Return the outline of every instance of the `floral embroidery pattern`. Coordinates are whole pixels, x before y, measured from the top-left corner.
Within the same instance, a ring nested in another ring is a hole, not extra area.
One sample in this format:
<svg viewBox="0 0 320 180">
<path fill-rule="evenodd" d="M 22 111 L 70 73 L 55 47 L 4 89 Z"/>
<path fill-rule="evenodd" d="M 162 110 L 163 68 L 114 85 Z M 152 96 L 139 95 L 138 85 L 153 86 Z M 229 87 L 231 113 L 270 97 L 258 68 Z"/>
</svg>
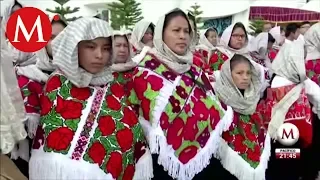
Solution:
<svg viewBox="0 0 320 180">
<path fill-rule="evenodd" d="M 318 60 L 308 60 L 306 63 L 306 71 L 307 75 L 309 78 L 320 86 L 320 59 L 316 59 Z"/>
<path fill-rule="evenodd" d="M 127 97 L 123 90 L 121 78 L 115 78 L 115 81 L 102 88 L 97 91 L 96 95 L 85 125 L 83 128 L 71 158 L 78 160 L 83 160 L 88 162 L 97 164 L 105 173 L 109 173 L 116 179 L 125 180 L 132 179 L 135 169 L 135 164 L 144 153 L 146 146 L 143 133 L 134 110 L 127 104 Z M 88 99 L 93 95 L 93 88 L 76 88 L 63 75 L 55 75 L 49 79 L 45 88 L 48 91 L 41 97 L 42 109 L 41 124 L 37 130 L 35 143 L 32 148 L 39 149 L 42 145 L 45 152 L 54 152 L 64 154 L 69 152 L 71 142 L 78 127 L 83 110 L 87 108 Z M 98 126 L 93 126 L 96 121 Z"/>
<path fill-rule="evenodd" d="M 211 67 L 211 70 L 214 71 L 220 70 L 222 65 L 228 58 L 229 57 L 218 50 L 215 50 L 212 54 L 210 58 L 209 63 Z"/>
<path fill-rule="evenodd" d="M 256 168 L 259 164 L 261 155 L 263 151 L 264 145 L 265 136 L 265 132 L 261 125 L 254 122 L 261 122 L 247 115 L 242 115 L 235 112 L 234 115 L 234 120 L 229 131 L 224 132 L 222 136 L 224 140 L 228 143 L 229 147 L 238 153 L 252 168 Z M 256 115 L 255 115 L 255 117 L 261 117 Z"/>
<path fill-rule="evenodd" d="M 224 114 L 224 112 L 213 99 L 209 98 L 206 93 L 204 80 L 208 82 L 209 81 L 199 67 L 192 66 L 189 72 L 181 75 L 181 79 L 170 97 L 166 106 L 160 117 L 160 125 L 167 139 L 167 143 L 173 147 L 176 156 L 182 163 L 186 164 L 205 146 L 212 132 L 221 118 Z M 146 120 L 153 120 L 151 114 L 155 107 L 154 105 L 165 80 L 171 84 L 178 76 L 167 68 L 154 57 L 150 55 L 146 57 L 141 66 L 145 65 L 145 68 L 140 68 L 134 76 L 134 82 L 136 85 L 132 91 L 129 101 L 133 104 L 138 104 L 141 102 L 140 112 Z M 150 64 L 154 65 L 157 64 L 157 67 L 149 67 Z M 146 98 L 149 103 L 144 103 Z M 154 71 L 157 75 L 149 72 Z"/>
<path fill-rule="evenodd" d="M 37 113 L 38 115 L 40 108 L 40 96 L 42 93 L 42 89 L 43 87 L 41 83 L 34 81 L 24 76 L 20 75 L 18 76 L 17 77 L 18 83 L 20 88 L 22 97 L 25 105 L 26 112 L 29 113 Z"/>
</svg>

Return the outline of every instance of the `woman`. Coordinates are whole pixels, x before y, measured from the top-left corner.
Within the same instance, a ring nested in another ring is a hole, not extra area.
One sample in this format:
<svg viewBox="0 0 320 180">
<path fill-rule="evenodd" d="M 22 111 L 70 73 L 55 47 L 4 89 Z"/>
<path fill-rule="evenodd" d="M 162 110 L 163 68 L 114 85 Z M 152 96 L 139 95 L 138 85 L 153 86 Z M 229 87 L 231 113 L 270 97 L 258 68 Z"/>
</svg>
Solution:
<svg viewBox="0 0 320 180">
<path fill-rule="evenodd" d="M 226 61 L 222 66 L 220 76 L 215 85 L 214 88 L 218 98 L 220 100 L 227 105 L 232 107 L 234 111 L 234 116 L 232 125 L 230 129 L 223 133 L 220 150 L 219 157 L 223 166 L 232 174 L 240 180 L 263 180 L 265 177 L 265 172 L 269 158 L 270 152 L 270 139 L 263 127 L 263 122 L 258 111 L 256 113 L 256 108 L 260 99 L 264 84 L 261 80 L 261 74 L 260 67 L 255 67 L 257 66 L 244 56 L 236 54 L 231 59 Z"/>
<path fill-rule="evenodd" d="M 205 71 L 210 71 L 209 61 L 209 57 L 211 57 L 212 51 L 214 51 L 217 44 L 217 40 L 218 36 L 217 31 L 215 28 L 209 28 L 202 33 L 200 37 L 199 44 L 200 45 L 196 46 L 196 50 L 195 55 L 199 57 L 200 58 L 195 58 L 193 63 L 204 70 Z"/>
<path fill-rule="evenodd" d="M 10 52 L 5 41 L 1 41 L 1 87 L 1 117 L 0 122 L 1 126 L 0 133 L 1 141 L 0 139 L 1 145 L 0 149 L 1 151 L 1 168 L 0 179 L 5 180 L 14 179 L 25 180 L 27 179 L 19 170 L 6 154 L 9 154 L 14 148 L 15 144 L 22 140 L 26 138 L 27 134 L 24 128 L 24 121 L 26 120 L 26 116 L 24 107 L 22 99 L 20 94 L 17 80 L 16 80 L 14 68 L 12 64 L 12 57 L 10 57 Z M 3 26 L 1 26 L 1 39 L 5 38 Z"/>
<path fill-rule="evenodd" d="M 155 27 L 153 23 L 148 21 L 139 21 L 135 26 L 133 30 L 130 38 L 130 42 L 133 47 L 133 50 L 135 54 L 137 54 L 142 50 L 144 46 L 148 46 L 152 48 L 153 46 L 153 39 L 154 31 Z"/>
<path fill-rule="evenodd" d="M 134 110 L 126 104 L 126 96 L 121 93 L 121 88 L 114 79 L 110 67 L 112 63 L 112 34 L 111 29 L 107 22 L 96 18 L 81 18 L 68 25 L 63 32 L 56 37 L 53 42 L 53 64 L 57 66 L 58 70 L 52 74 L 47 82 L 41 102 L 41 127 L 38 128 L 30 161 L 30 179 L 132 179 L 134 175 L 136 179 L 150 179 L 152 175 L 151 157 L 148 150 L 144 144 L 144 136 Z"/>
<path fill-rule="evenodd" d="M 306 71 L 307 75 L 309 78 L 320 86 L 320 23 L 316 23 L 308 30 L 304 36 L 306 49 L 307 53 L 306 60 Z"/>
<path fill-rule="evenodd" d="M 273 180 L 281 176 L 281 179 L 295 180 L 300 178 L 305 179 L 315 179 L 317 172 L 317 165 L 319 168 L 319 163 L 314 162 L 320 162 L 319 150 L 319 120 L 318 120 L 320 113 L 320 87 L 306 77 L 303 43 L 288 43 L 281 48 L 276 58 L 272 64 L 272 68 L 276 76 L 271 81 L 271 87 L 267 89 L 266 106 L 264 112 L 265 122 L 269 122 L 268 131 L 273 138 L 275 138 L 277 130 L 282 124 L 287 122 L 296 125 L 299 131 L 299 141 L 290 148 L 297 148 L 301 149 L 301 155 L 300 160 L 275 160 L 274 148 L 284 148 L 278 143 L 273 143 L 271 160 L 268 166 L 268 170 L 267 177 Z"/>
<path fill-rule="evenodd" d="M 274 38 L 276 41 L 276 42 L 270 51 L 269 50 L 268 56 L 271 62 L 274 60 L 281 47 L 284 43 L 286 38 L 285 37 L 285 32 L 283 28 L 279 26 L 275 26 L 277 27 L 272 28 L 269 32 Z"/>
<path fill-rule="evenodd" d="M 271 48 L 272 50 L 273 45 L 275 42 L 275 40 L 271 34 L 266 32 L 262 32 L 264 33 L 261 33 L 256 37 L 252 40 L 249 48 L 250 52 L 250 55 L 252 59 L 253 60 L 267 69 L 267 73 L 268 71 L 270 74 L 266 77 L 267 79 L 271 78 L 271 73 L 269 70 L 271 69 L 271 62 L 269 58 L 268 57 L 268 53 Z"/>
<path fill-rule="evenodd" d="M 233 176 L 222 168 L 218 160 L 212 157 L 216 152 L 218 145 L 217 141 L 223 130 L 228 128 L 231 123 L 231 109 L 220 104 L 217 100 L 208 79 L 201 69 L 192 64 L 193 55 L 189 48 L 192 37 L 192 30 L 186 15 L 181 9 L 175 9 L 160 18 L 156 26 L 154 39 L 155 51 L 154 53 L 147 54 L 139 64 L 135 72 L 133 79 L 133 88 L 129 100 L 132 104 L 138 107 L 140 114 L 139 119 L 144 129 L 153 157 L 154 180 L 171 179 L 191 179 L 195 180 L 200 179 L 229 178 Z"/>
</svg>

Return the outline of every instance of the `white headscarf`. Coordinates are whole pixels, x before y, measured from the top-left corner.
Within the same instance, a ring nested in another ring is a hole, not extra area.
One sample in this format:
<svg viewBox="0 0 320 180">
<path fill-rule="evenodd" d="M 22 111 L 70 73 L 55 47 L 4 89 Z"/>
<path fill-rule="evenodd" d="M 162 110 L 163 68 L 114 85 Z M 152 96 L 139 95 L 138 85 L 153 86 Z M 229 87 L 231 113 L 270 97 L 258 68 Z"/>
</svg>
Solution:
<svg viewBox="0 0 320 180">
<path fill-rule="evenodd" d="M 197 45 L 196 49 L 204 49 L 208 51 L 213 50 L 215 49 L 215 45 L 214 47 L 209 41 L 205 35 L 208 30 L 215 30 L 213 31 L 218 32 L 213 28 L 209 28 L 207 29 L 201 33 L 199 41 L 199 45 Z"/>
<path fill-rule="evenodd" d="M 238 113 L 246 115 L 250 115 L 254 113 L 259 100 L 260 100 L 260 94 L 263 83 L 261 80 L 261 71 L 259 67 L 255 65 L 252 61 L 248 60 L 251 63 L 252 75 L 251 83 L 248 89 L 245 90 L 244 95 L 242 94 L 235 84 L 232 77 L 231 70 L 231 58 L 224 62 L 221 68 L 220 76 L 217 80 L 216 85 L 215 83 L 214 89 L 217 94 L 218 98 L 228 105 L 232 107 Z"/>
<path fill-rule="evenodd" d="M 159 59 L 161 61 L 165 64 L 171 69 L 177 72 L 178 73 L 183 73 L 189 71 L 190 68 L 193 60 L 193 55 L 190 49 L 190 43 L 192 42 L 189 42 L 189 46 L 185 55 L 181 56 L 175 53 L 164 43 L 163 38 L 163 28 L 166 15 L 167 15 L 172 12 L 178 11 L 182 11 L 184 13 L 182 10 L 178 9 L 174 9 L 163 16 L 159 18 L 155 28 L 153 43 L 156 50 L 156 54 L 155 54 Z M 192 39 L 192 34 L 189 35 L 191 35 L 190 40 Z M 188 23 L 189 23 L 188 19 L 186 19 Z"/>
<path fill-rule="evenodd" d="M 89 84 L 94 85 L 104 85 L 113 80 L 111 69 L 109 65 L 101 72 L 96 74 L 92 74 L 88 72 L 79 66 L 78 51 L 78 42 L 85 40 L 92 40 L 100 37 L 104 37 L 106 38 L 112 36 L 112 30 L 107 22 L 96 18 L 81 18 L 71 23 L 52 41 L 53 59 L 53 65 L 57 65 L 58 69 L 62 71 L 73 84 L 78 87 L 87 87 Z"/>
<path fill-rule="evenodd" d="M 307 79 L 306 74 L 304 56 L 304 48 L 302 43 L 285 43 L 278 53 L 272 64 L 272 68 L 274 73 L 279 76 L 287 79 L 297 85 L 292 89 L 273 107 L 272 111 L 271 120 L 268 129 L 269 134 L 270 132 L 271 137 L 275 138 L 278 129 L 284 122 L 286 114 L 294 102 L 298 99 L 303 88 L 303 82 Z"/>
<path fill-rule="evenodd" d="M 15 2 L 19 2 L 15 0 L 7 0 L 8 3 L 6 3 L 7 5 L 4 9 L 3 13 L 2 14 L 2 20 L 1 22 L 4 26 L 6 29 L 6 25 L 11 15 L 12 10 L 13 6 L 14 8 Z M 19 4 L 21 4 L 20 1 Z M 5 28 L 4 30 L 6 30 Z"/>
<path fill-rule="evenodd" d="M 306 60 L 311 60 L 320 59 L 320 22 L 317 23 L 310 27 L 310 29 L 305 33 L 304 37 L 305 41 L 305 45 L 307 49 L 307 55 Z"/>
<path fill-rule="evenodd" d="M 23 121 L 26 121 L 26 116 L 25 109 L 19 86 L 16 77 L 10 54 L 11 54 L 10 50 L 9 50 L 5 41 L 1 41 L 1 87 L 1 119 L 0 123 L 1 145 L 1 153 L 6 154 L 10 152 L 14 147 L 17 142 L 24 139 L 27 135 L 25 130 Z M 1 31 L 1 39 L 5 38 L 4 31 L 4 26 L 2 26 Z"/>
<path fill-rule="evenodd" d="M 279 26 L 275 26 L 277 27 L 273 27 L 269 32 L 273 37 L 276 41 L 277 45 L 278 44 L 282 43 L 283 40 L 281 36 L 281 27 Z"/>
<path fill-rule="evenodd" d="M 128 39 L 127 34 L 126 32 L 118 31 L 114 31 L 113 35 L 115 40 L 115 36 L 121 36 L 126 38 L 128 42 L 129 55 L 128 58 L 125 63 L 115 63 L 111 66 L 111 69 L 116 72 L 122 72 L 127 71 L 133 68 L 138 65 L 136 63 L 132 61 L 133 53 L 134 55 L 133 51 L 132 46 Z M 117 58 L 115 53 L 112 54 L 114 54 L 114 58 L 113 62 L 117 62 L 116 61 Z M 114 48 L 113 50 L 115 50 Z"/>
<path fill-rule="evenodd" d="M 265 59 L 267 55 L 268 38 L 268 34 L 267 32 L 263 32 L 259 34 L 250 42 L 249 48 L 250 52 L 254 52 L 258 53 L 259 57 Z"/>
<path fill-rule="evenodd" d="M 236 23 L 234 23 L 225 29 L 220 39 L 220 41 L 217 47 L 217 49 L 218 49 L 224 53 L 229 57 L 233 56 L 234 53 L 243 55 L 249 58 L 248 40 L 248 36 L 246 37 L 246 41 L 244 47 L 241 47 L 243 48 L 237 50 L 230 47 L 229 44 L 229 43 L 231 39 L 232 32 Z M 246 33 L 246 30 L 245 31 Z"/>
<path fill-rule="evenodd" d="M 135 26 L 132 32 L 130 40 L 131 44 L 139 51 L 141 51 L 142 50 L 145 45 L 146 47 L 146 45 L 142 43 L 142 41 L 143 37 L 146 32 L 148 28 L 152 23 L 153 22 L 147 21 L 139 21 Z"/>
</svg>

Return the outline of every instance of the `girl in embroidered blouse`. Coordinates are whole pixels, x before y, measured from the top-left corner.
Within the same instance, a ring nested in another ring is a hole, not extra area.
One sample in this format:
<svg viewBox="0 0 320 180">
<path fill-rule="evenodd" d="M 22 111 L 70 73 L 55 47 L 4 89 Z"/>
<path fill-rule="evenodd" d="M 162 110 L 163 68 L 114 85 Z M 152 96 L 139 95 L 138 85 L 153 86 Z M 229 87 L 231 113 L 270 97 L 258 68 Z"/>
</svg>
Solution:
<svg viewBox="0 0 320 180">
<path fill-rule="evenodd" d="M 198 58 L 195 58 L 193 61 L 194 64 L 201 68 L 205 71 L 209 71 L 210 73 L 209 58 L 210 58 L 212 53 L 215 49 L 216 44 L 217 46 L 217 41 L 218 37 L 217 30 L 214 28 L 210 28 L 206 30 L 200 35 L 199 45 L 196 46 L 195 56 L 198 56 Z"/>
<path fill-rule="evenodd" d="M 316 23 L 308 30 L 304 36 L 306 49 L 307 50 L 306 63 L 306 71 L 307 75 L 309 78 L 320 86 L 320 23 Z"/>
<path fill-rule="evenodd" d="M 154 31 L 155 27 L 153 23 L 149 21 L 146 21 L 142 20 L 144 21 L 139 21 L 135 26 L 133 30 L 130 38 L 130 42 L 133 47 L 133 51 L 136 55 L 137 54 L 141 51 L 142 51 L 143 47 L 148 46 L 152 48 L 153 46 L 153 39 Z"/>
<path fill-rule="evenodd" d="M 272 75 L 273 74 L 269 71 L 271 68 L 271 62 L 268 56 L 269 51 L 271 50 L 275 41 L 274 37 L 269 33 L 265 32 L 261 32 L 263 33 L 258 34 L 250 43 L 249 47 L 250 53 L 251 58 L 256 62 L 266 68 L 266 69 L 269 74 L 267 74 L 266 79 L 270 79 Z"/>
<path fill-rule="evenodd" d="M 127 103 L 127 97 L 121 93 L 121 88 L 114 79 L 110 67 L 112 63 L 112 31 L 107 22 L 96 18 L 82 18 L 73 22 L 52 41 L 53 59 L 53 64 L 59 68 L 53 73 L 47 82 L 41 101 L 41 118 L 40 123 L 33 146 L 32 155 L 30 161 L 30 179 L 105 179 L 109 180 L 120 179 L 150 179 L 152 175 L 152 158 L 144 143 L 144 136 L 134 110 Z"/>
<path fill-rule="evenodd" d="M 139 119 L 148 140 L 150 149 L 153 154 L 154 180 L 171 179 L 203 180 L 204 179 L 227 179 L 232 177 L 229 173 L 222 168 L 218 160 L 211 156 L 219 153 L 217 149 L 219 145 L 219 137 L 223 130 L 227 130 L 232 120 L 232 113 L 231 109 L 220 104 L 217 100 L 206 76 L 201 69 L 192 64 L 193 55 L 189 48 L 192 32 L 188 19 L 185 13 L 179 9 L 175 9 L 160 18 L 156 26 L 154 39 L 155 51 L 148 53 L 139 64 L 135 71 L 133 78 L 133 87 L 129 100 L 133 104 L 139 107 L 140 114 Z"/>
<path fill-rule="evenodd" d="M 283 123 L 287 122 L 296 125 L 299 131 L 299 141 L 290 148 L 297 148 L 301 149 L 301 156 L 300 160 L 285 161 L 277 160 L 275 159 L 274 148 L 284 147 L 277 143 L 272 143 L 272 155 L 268 166 L 267 177 L 271 179 L 275 179 L 280 176 L 284 179 L 296 180 L 297 179 L 315 179 L 317 172 L 316 167 L 319 166 L 320 158 L 319 154 L 320 150 L 319 140 L 320 92 L 320 87 L 306 76 L 304 56 L 304 48 L 302 43 L 290 43 L 284 45 L 280 50 L 276 58 L 272 64 L 272 68 L 275 74 L 274 77 L 271 81 L 271 87 L 267 89 L 267 96 L 265 102 L 265 108 L 264 112 L 265 122 L 268 122 L 268 131 L 271 137 L 275 138 L 277 130 Z"/>
<path fill-rule="evenodd" d="M 263 83 L 260 78 L 261 74 L 260 68 L 255 64 L 254 64 L 244 56 L 236 54 L 229 60 L 225 61 L 223 65 L 222 65 L 220 77 L 215 84 L 214 89 L 219 100 L 231 107 L 235 111 L 231 128 L 227 131 L 223 133 L 220 148 L 221 153 L 219 157 L 223 166 L 232 174 L 240 180 L 247 180 L 264 179 L 270 152 L 270 137 L 264 132 L 262 120 L 256 109 L 256 108 L 261 96 L 261 91 L 263 87 Z"/>
</svg>

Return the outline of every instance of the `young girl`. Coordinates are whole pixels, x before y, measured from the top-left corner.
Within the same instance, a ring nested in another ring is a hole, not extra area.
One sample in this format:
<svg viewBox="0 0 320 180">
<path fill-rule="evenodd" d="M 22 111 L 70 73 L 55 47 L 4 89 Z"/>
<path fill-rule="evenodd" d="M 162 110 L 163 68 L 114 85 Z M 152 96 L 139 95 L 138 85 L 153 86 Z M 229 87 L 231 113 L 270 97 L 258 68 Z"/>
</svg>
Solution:
<svg viewBox="0 0 320 180">
<path fill-rule="evenodd" d="M 41 127 L 38 128 L 30 161 L 30 179 L 106 179 L 110 180 L 119 179 L 150 179 L 152 175 L 151 157 L 145 145 L 144 136 L 134 110 L 128 105 L 126 96 L 121 94 L 122 89 L 114 79 L 110 67 L 112 63 L 112 31 L 107 22 L 96 18 L 82 18 L 73 22 L 60 34 L 53 40 L 53 64 L 57 66 L 58 70 L 52 74 L 46 84 L 41 102 Z"/>
<path fill-rule="evenodd" d="M 140 52 L 145 46 L 149 46 L 151 49 L 153 46 L 153 39 L 154 31 L 155 27 L 153 23 L 148 21 L 139 21 L 135 26 L 133 30 L 130 38 L 130 42 L 133 48 L 133 52 L 136 54 L 140 53 Z"/>
</svg>

